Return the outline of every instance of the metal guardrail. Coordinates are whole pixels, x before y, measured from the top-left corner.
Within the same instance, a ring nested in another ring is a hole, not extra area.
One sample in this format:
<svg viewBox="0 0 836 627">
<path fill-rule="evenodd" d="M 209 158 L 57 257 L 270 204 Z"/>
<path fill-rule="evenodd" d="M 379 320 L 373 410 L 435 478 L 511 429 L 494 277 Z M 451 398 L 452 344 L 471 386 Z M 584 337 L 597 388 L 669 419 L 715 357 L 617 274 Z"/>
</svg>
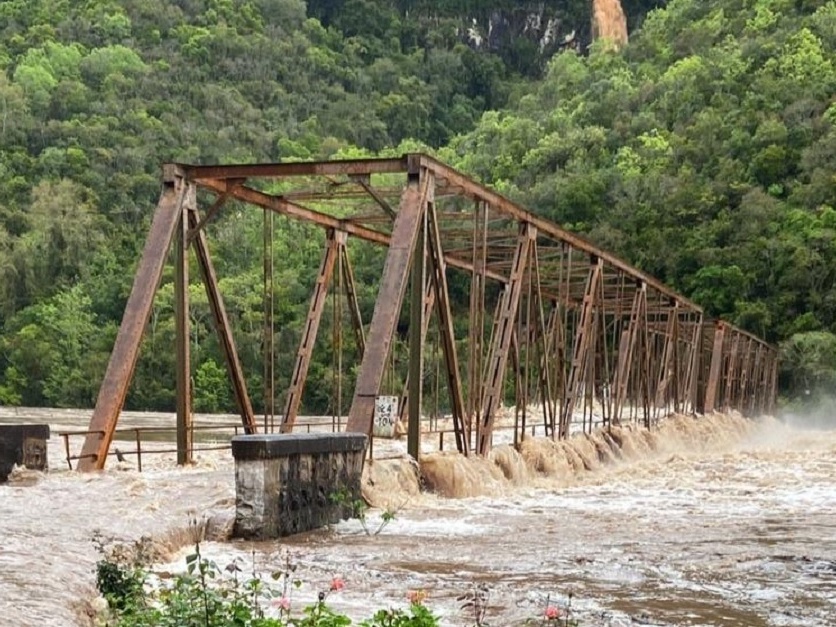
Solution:
<svg viewBox="0 0 836 627">
<path fill-rule="evenodd" d="M 177 452 L 177 448 L 143 448 L 143 435 L 153 434 L 165 434 L 170 433 L 176 436 L 177 427 L 142 427 L 120 428 L 115 430 L 114 434 L 134 434 L 135 448 L 124 450 L 115 448 L 107 453 L 109 457 L 115 457 L 120 461 L 132 456 L 136 458 L 138 472 L 142 472 L 142 461 L 143 455 L 171 454 Z M 86 458 L 95 457 L 95 454 L 83 455 L 73 455 L 70 446 L 70 438 L 75 436 L 104 435 L 104 430 L 69 430 L 56 433 L 63 439 L 66 463 L 71 471 L 73 461 Z M 190 431 L 219 432 L 231 430 L 230 438 L 244 431 L 244 427 L 239 424 L 208 425 L 192 426 Z M 195 446 L 191 448 L 192 453 L 219 450 L 231 450 L 231 444 L 227 444 L 208 446 Z M 310 434 L 312 427 L 330 427 L 333 432 L 333 426 L 326 423 L 297 423 L 294 428 L 304 429 Z"/>
</svg>

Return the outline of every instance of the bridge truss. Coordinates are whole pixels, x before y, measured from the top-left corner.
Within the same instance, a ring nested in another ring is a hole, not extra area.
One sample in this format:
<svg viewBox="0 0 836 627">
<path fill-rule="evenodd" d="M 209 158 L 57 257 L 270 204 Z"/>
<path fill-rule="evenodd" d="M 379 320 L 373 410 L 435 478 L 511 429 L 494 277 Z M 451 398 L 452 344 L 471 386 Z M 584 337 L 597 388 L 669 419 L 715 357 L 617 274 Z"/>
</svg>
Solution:
<svg viewBox="0 0 836 627">
<path fill-rule="evenodd" d="M 210 253 L 206 228 L 232 199 L 324 229 L 323 256 L 280 420 L 281 432 L 293 431 L 329 289 L 337 283 L 344 292 L 361 361 L 345 429 L 372 435 L 375 399 L 379 395 L 402 311 L 409 311 L 409 373 L 402 395 L 411 454 L 417 458 L 427 333 L 431 318 L 436 320 L 456 445 L 460 453 L 486 455 L 491 448 L 497 416 L 511 389 L 518 408 L 513 440 L 517 442 L 531 422 L 527 407 L 539 407 L 536 418 L 550 437 L 562 438 L 579 429 L 591 430 L 594 420 L 606 425 L 634 419 L 648 425 L 665 414 L 734 409 L 750 416 L 773 411 L 776 393 L 777 353 L 772 345 L 726 322 L 706 320 L 702 308 L 610 253 L 540 217 L 437 160 L 420 153 L 398 158 L 221 166 L 164 165 L 163 188 L 79 460 L 79 470 L 103 468 L 137 360 L 143 334 L 170 249 L 174 251 L 177 387 L 178 461 L 189 462 L 191 411 L 189 336 L 189 249 L 193 249 L 207 294 L 242 423 L 249 433 L 258 428 Z M 347 244 L 349 238 L 387 249 L 372 320 L 362 321 Z M 210 191 L 214 200 L 204 209 L 198 208 L 198 190 Z"/>
</svg>

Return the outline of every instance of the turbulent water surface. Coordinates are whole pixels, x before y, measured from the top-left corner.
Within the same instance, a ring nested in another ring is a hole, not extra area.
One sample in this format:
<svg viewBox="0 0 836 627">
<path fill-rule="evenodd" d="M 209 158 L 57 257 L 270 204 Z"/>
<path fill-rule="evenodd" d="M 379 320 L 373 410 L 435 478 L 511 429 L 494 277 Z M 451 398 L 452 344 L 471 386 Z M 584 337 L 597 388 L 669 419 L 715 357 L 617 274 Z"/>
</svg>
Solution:
<svg viewBox="0 0 836 627">
<path fill-rule="evenodd" d="M 205 543 L 202 551 L 222 565 L 233 560 L 266 573 L 279 568 L 289 556 L 304 584 L 291 599 L 296 608 L 311 599 L 337 575 L 345 580 L 345 589 L 330 596 L 328 602 L 360 619 L 379 606 L 405 606 L 409 590 L 426 589 L 429 604 L 448 625 L 474 624 L 459 598 L 481 584 L 488 592 L 487 623 L 510 626 L 541 615 L 547 600 L 565 606 L 572 592 L 572 609 L 582 625 L 712 625 L 787 626 L 836 625 L 836 430 L 794 428 L 768 419 L 743 434 L 739 422 L 710 417 L 708 430 L 690 432 L 691 418 L 652 437 L 629 433 L 623 449 L 642 458 L 599 464 L 578 445 L 578 455 L 563 455 L 568 469 L 580 461 L 594 469 L 560 478 L 516 477 L 518 486 L 494 481 L 490 494 L 473 498 L 448 499 L 425 494 L 413 495 L 378 535 L 366 535 L 356 520 L 277 543 Z M 83 600 L 92 596 L 96 555 L 90 540 L 95 530 L 129 541 L 149 534 L 171 549 L 160 568 L 168 570 L 182 566 L 184 535 L 190 517 L 230 508 L 234 498 L 232 465 L 225 452 L 201 459 L 194 468 L 178 470 L 162 459 L 140 475 L 127 462 L 100 475 L 80 475 L 60 470 L 56 442 L 50 442 L 53 473 L 0 487 L 0 623 L 12 625 L 83 625 Z M 712 434 L 712 446 L 698 446 L 707 431 Z M 465 464 L 448 472 L 467 474 Z M 393 491 L 392 502 L 408 498 Z M 377 529 L 374 514 L 368 527 Z"/>
</svg>

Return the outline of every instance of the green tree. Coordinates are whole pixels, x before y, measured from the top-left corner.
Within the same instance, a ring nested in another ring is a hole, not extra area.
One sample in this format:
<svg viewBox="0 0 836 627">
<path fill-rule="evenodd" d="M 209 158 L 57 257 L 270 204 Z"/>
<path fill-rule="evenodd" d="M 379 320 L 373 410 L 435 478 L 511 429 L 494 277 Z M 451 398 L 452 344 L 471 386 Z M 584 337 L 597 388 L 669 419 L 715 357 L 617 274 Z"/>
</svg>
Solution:
<svg viewBox="0 0 836 627">
<path fill-rule="evenodd" d="M 807 399 L 816 398 L 822 394 L 831 393 L 836 382 L 836 335 L 828 332 L 814 331 L 816 332 L 796 333 L 780 344 L 782 374 L 786 379 L 790 393 Z"/>
</svg>

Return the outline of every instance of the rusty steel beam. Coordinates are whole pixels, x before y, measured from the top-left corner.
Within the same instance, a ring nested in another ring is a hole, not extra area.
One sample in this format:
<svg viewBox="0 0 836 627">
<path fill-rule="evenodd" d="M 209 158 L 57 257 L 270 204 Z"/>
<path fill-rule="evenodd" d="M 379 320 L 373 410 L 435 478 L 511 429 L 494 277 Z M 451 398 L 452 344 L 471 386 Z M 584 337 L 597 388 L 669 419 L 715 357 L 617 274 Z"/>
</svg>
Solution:
<svg viewBox="0 0 836 627">
<path fill-rule="evenodd" d="M 243 184 L 244 180 L 237 180 L 227 181 L 227 189 L 217 197 L 214 203 L 206 212 L 203 218 L 199 220 L 197 224 L 189 229 L 188 238 L 190 244 L 196 236 L 198 231 L 202 230 L 219 212 L 230 196 L 230 195 L 237 185 Z"/>
<path fill-rule="evenodd" d="M 679 311 L 678 304 L 674 304 L 668 318 L 666 329 L 663 335 L 664 341 L 660 363 L 660 367 L 657 380 L 655 404 L 659 407 L 668 406 L 668 387 L 671 381 L 674 381 L 674 390 L 673 394 L 675 411 L 677 410 L 677 384 L 675 351 L 678 332 L 677 327 Z"/>
<path fill-rule="evenodd" d="M 402 194 L 398 215 L 394 223 L 392 239 L 384 265 L 379 291 L 370 327 L 347 424 L 347 431 L 363 433 L 370 436 L 372 432 L 374 406 L 380 387 L 405 291 L 413 254 L 423 219 L 428 194 L 429 176 L 423 171 L 419 182 L 412 178 Z"/>
<path fill-rule="evenodd" d="M 473 228 L 471 235 L 471 268 L 469 299 L 469 331 L 468 342 L 469 356 L 467 366 L 468 388 L 468 401 L 465 422 L 465 438 L 470 446 L 473 442 L 472 437 L 474 417 L 481 415 L 483 353 L 484 348 L 485 284 L 485 261 L 486 249 L 485 242 L 487 227 L 488 212 L 483 203 L 477 202 L 474 206 Z"/>
<path fill-rule="evenodd" d="M 709 373 L 705 393 L 704 411 L 707 413 L 713 411 L 717 408 L 718 388 L 721 378 L 724 355 L 724 348 L 726 325 L 721 321 L 715 322 L 714 337 Z"/>
<path fill-rule="evenodd" d="M 350 160 L 337 160 L 313 162 L 270 163 L 258 164 L 226 165 L 199 165 L 177 164 L 186 179 L 202 183 L 208 180 L 216 180 L 250 178 L 274 178 L 304 176 L 327 176 L 396 173 L 407 172 L 410 167 L 409 155 L 398 158 L 377 158 Z"/>
<path fill-rule="evenodd" d="M 425 282 L 425 290 L 422 302 L 423 311 L 421 319 L 422 336 L 420 344 L 424 345 L 428 332 L 430 324 L 432 311 L 435 305 L 436 294 L 431 282 Z M 411 387 L 410 382 L 410 373 L 408 372 L 405 380 L 402 393 L 399 400 L 398 411 L 398 420 L 403 422 L 408 419 L 409 411 L 409 396 Z"/>
<path fill-rule="evenodd" d="M 412 258 L 409 340 L 409 345 L 407 453 L 414 460 L 419 460 L 421 447 L 421 424 L 423 393 L 423 383 L 424 343 L 426 332 L 425 317 L 430 318 L 425 310 L 427 274 L 427 208 L 432 201 L 433 183 L 429 180 L 428 191 L 422 202 L 424 206 L 418 226 L 417 240 Z"/>
<path fill-rule="evenodd" d="M 760 343 L 755 343 L 753 353 L 753 357 L 751 373 L 751 377 L 749 384 L 751 391 L 747 398 L 745 415 L 750 416 L 755 416 L 759 414 L 757 391 L 761 384 L 763 365 L 763 347 Z"/>
<path fill-rule="evenodd" d="M 178 465 L 190 464 L 192 460 L 192 433 L 190 336 L 189 313 L 189 263 L 188 214 L 196 210 L 196 192 L 194 184 L 188 184 L 174 239 L 174 301 L 176 360 L 176 444 Z"/>
<path fill-rule="evenodd" d="M 697 317 L 693 324 L 690 346 L 690 357 L 686 377 L 686 390 L 690 413 L 695 414 L 698 400 L 698 384 L 700 364 L 702 355 L 702 336 L 704 324 L 702 314 L 697 314 Z"/>
<path fill-rule="evenodd" d="M 389 203 L 375 188 L 371 186 L 367 176 L 361 175 L 354 175 L 350 178 L 353 181 L 363 189 L 368 195 L 372 197 L 377 204 L 381 207 L 390 219 L 394 220 L 396 216 L 396 212 Z"/>
<path fill-rule="evenodd" d="M 275 369 L 275 296 L 273 240 L 274 236 L 274 216 L 271 212 L 263 211 L 262 240 L 262 308 L 263 315 L 262 326 L 263 397 L 264 415 L 264 433 L 275 431 L 275 402 L 276 398 Z"/>
<path fill-rule="evenodd" d="M 240 360 L 237 351 L 228 317 L 220 291 L 217 277 L 209 251 L 205 231 L 199 230 L 193 242 L 200 271 L 206 292 L 207 298 L 232 388 L 237 407 L 246 433 L 251 434 L 256 432 L 255 418 Z M 198 223 L 196 211 L 189 211 L 189 221 L 193 227 Z"/>
<path fill-rule="evenodd" d="M 96 403 L 82 448 L 77 468 L 86 471 L 104 468 L 110 445 L 135 367 L 144 331 L 150 317 L 155 293 L 161 278 L 166 256 L 177 228 L 187 187 L 183 179 L 167 168 L 164 172 L 164 186 L 152 222 L 125 311 L 99 392 Z"/>
<path fill-rule="evenodd" d="M 741 335 L 735 327 L 731 327 L 731 347 L 728 354 L 728 364 L 725 370 L 725 383 L 723 391 L 723 396 L 722 409 L 734 408 L 734 400 L 739 374 L 740 354 L 739 350 Z"/>
<path fill-rule="evenodd" d="M 323 228 L 344 231 L 359 238 L 385 246 L 389 244 L 389 236 L 384 233 L 355 224 L 349 221 L 334 217 L 328 214 L 308 208 L 278 196 L 274 196 L 243 185 L 235 185 L 229 193 L 232 197 L 277 213 L 283 215 L 315 224 Z M 200 185 L 221 194 L 228 191 L 229 187 L 226 181 L 209 179 L 200 181 Z"/>
<path fill-rule="evenodd" d="M 584 386 L 589 368 L 591 339 L 593 328 L 593 323 L 596 313 L 598 286 L 602 271 L 602 261 L 596 258 L 590 267 L 580 320 L 577 328 L 573 345 L 573 356 L 566 391 L 561 410 L 559 437 L 566 438 L 569 434 L 569 425 L 571 421 L 576 401 Z"/>
<path fill-rule="evenodd" d="M 345 243 L 346 237 L 345 232 L 330 230 L 327 235 L 326 248 L 314 286 L 306 321 L 302 331 L 300 342 L 288 390 L 280 430 L 282 434 L 292 432 L 301 401 L 321 319 L 324 309 L 335 264 Z"/>
<path fill-rule="evenodd" d="M 373 243 L 384 246 L 390 246 L 390 236 L 385 233 L 356 224 L 347 219 L 337 218 L 321 212 L 304 207 L 279 196 L 273 196 L 242 185 L 236 185 L 229 194 L 237 199 L 288 217 L 315 224 L 323 228 L 344 231 L 348 234 Z M 223 181 L 205 180 L 199 184 L 219 194 L 223 194 L 227 189 L 227 182 Z M 472 266 L 466 261 L 448 255 L 445 260 L 449 266 L 471 272 Z M 495 280 L 503 282 L 507 280 L 503 274 L 488 271 L 486 275 Z"/>
<path fill-rule="evenodd" d="M 620 422 L 622 409 L 627 397 L 627 387 L 632 369 L 633 359 L 639 338 L 639 330 L 644 320 L 647 293 L 646 284 L 642 282 L 640 288 L 635 291 L 629 319 L 628 320 L 626 332 L 622 332 L 619 343 L 618 360 L 614 380 L 614 387 L 615 410 L 614 422 Z"/>
<path fill-rule="evenodd" d="M 683 307 L 702 312 L 702 308 L 672 290 L 656 279 L 644 273 L 611 254 L 600 249 L 578 235 L 571 233 L 544 219 L 524 209 L 498 193 L 482 186 L 463 174 L 427 155 L 419 155 L 421 165 L 433 171 L 437 177 L 442 178 L 455 185 L 461 187 L 468 196 L 485 201 L 493 208 L 498 210 L 521 223 L 528 223 L 536 227 L 539 233 L 567 243 L 581 251 L 604 261 L 611 266 L 636 279 L 644 281 L 655 290 L 678 301 Z"/>
<path fill-rule="evenodd" d="M 434 203 L 429 203 L 427 220 L 429 249 L 432 273 L 432 283 L 436 297 L 437 309 L 442 346 L 445 361 L 448 387 L 451 403 L 452 416 L 457 448 L 464 455 L 469 455 L 469 444 L 464 431 L 465 412 L 454 333 L 454 327 L 442 245 Z"/>
<path fill-rule="evenodd" d="M 503 292 L 503 298 L 495 319 L 495 331 L 488 361 L 487 375 L 485 379 L 482 406 L 482 411 L 477 450 L 480 455 L 487 455 L 492 445 L 492 435 L 496 412 L 501 403 L 506 365 L 523 283 L 530 247 L 537 234 L 536 228 L 529 224 L 521 223 L 517 249 L 514 257 L 515 261 L 508 284 Z"/>
<path fill-rule="evenodd" d="M 733 407 L 744 414 L 743 410 L 747 389 L 750 363 L 751 347 L 751 339 L 741 335 L 741 345 L 740 349 L 741 353 L 739 371 L 738 381 L 735 398 L 733 400 Z"/>
<path fill-rule="evenodd" d="M 769 384 L 769 391 L 767 397 L 769 401 L 768 413 L 774 413 L 776 407 L 777 397 L 778 362 L 777 353 L 773 353 Z"/>
<path fill-rule="evenodd" d="M 543 408 L 544 428 L 547 432 L 554 427 L 557 411 L 552 385 L 549 355 L 550 351 L 552 315 L 556 312 L 556 307 L 552 307 L 547 321 L 545 314 L 541 285 L 539 249 L 535 238 L 530 251 L 531 259 L 529 267 L 533 267 L 533 275 L 529 270 L 529 299 L 533 291 L 536 322 L 536 333 L 537 339 L 535 343 L 537 354 L 539 395 Z M 533 303 L 529 302 L 529 311 Z M 535 282 L 532 286 L 531 279 Z"/>
<path fill-rule="evenodd" d="M 348 303 L 349 312 L 355 336 L 355 340 L 359 356 L 362 358 L 365 348 L 365 334 L 359 304 L 357 299 L 355 281 L 353 271 L 348 254 L 346 245 L 340 248 L 341 266 L 345 290 Z"/>
</svg>

